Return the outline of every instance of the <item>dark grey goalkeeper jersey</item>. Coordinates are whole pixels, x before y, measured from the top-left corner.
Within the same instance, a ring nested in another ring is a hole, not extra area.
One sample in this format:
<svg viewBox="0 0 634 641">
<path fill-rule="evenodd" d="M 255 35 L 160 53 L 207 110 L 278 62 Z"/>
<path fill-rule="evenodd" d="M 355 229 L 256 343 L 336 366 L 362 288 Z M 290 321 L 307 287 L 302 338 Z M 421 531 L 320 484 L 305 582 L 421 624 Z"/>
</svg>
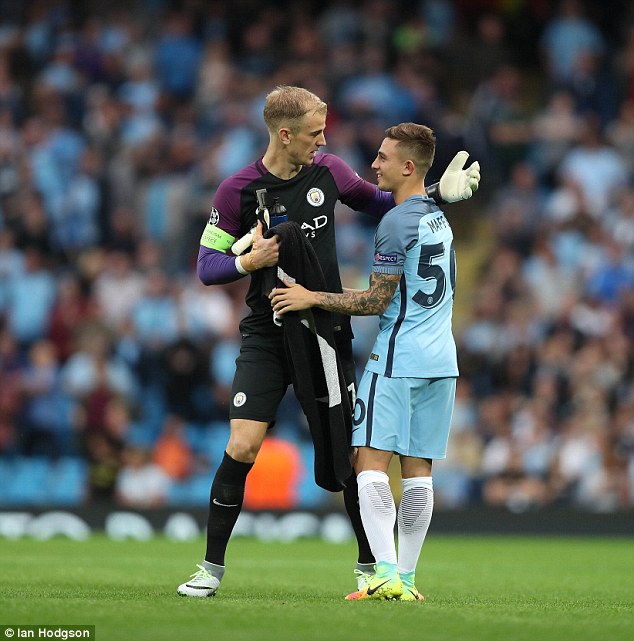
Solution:
<svg viewBox="0 0 634 641">
<path fill-rule="evenodd" d="M 325 153 L 316 155 L 313 164 L 304 166 L 296 176 L 285 181 L 268 172 L 260 159 L 223 181 L 215 194 L 210 219 L 203 234 L 198 259 L 198 275 L 204 284 L 216 284 L 234 281 L 241 276 L 235 267 L 234 258 L 229 249 L 234 241 L 249 231 L 256 222 L 256 190 L 266 188 L 270 202 L 276 196 L 287 211 L 288 219 L 299 224 L 314 248 L 324 274 L 328 291 L 342 292 L 336 249 L 334 211 L 337 200 L 357 211 L 362 211 L 379 218 L 395 205 L 392 196 L 360 178 L 347 164 L 336 156 Z M 262 273 L 256 270 L 252 276 L 246 301 L 252 312 L 241 323 L 241 332 L 268 331 L 279 331 L 272 321 L 270 301 L 262 295 Z M 335 316 L 334 321 L 343 331 L 341 338 L 351 336 L 349 317 Z"/>
</svg>

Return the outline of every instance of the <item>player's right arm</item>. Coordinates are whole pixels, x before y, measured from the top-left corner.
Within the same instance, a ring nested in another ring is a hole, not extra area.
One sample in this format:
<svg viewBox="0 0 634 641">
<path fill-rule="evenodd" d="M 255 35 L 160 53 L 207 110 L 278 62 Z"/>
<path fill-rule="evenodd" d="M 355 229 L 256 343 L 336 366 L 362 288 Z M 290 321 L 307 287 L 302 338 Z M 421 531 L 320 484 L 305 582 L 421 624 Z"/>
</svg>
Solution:
<svg viewBox="0 0 634 641">
<path fill-rule="evenodd" d="M 280 316 L 287 312 L 304 310 L 313 307 L 319 307 L 327 311 L 356 316 L 382 315 L 392 298 L 401 279 L 401 273 L 381 273 L 371 272 L 369 286 L 366 290 L 345 289 L 343 293 L 320 292 L 308 290 L 300 285 L 287 281 L 283 281 L 286 287 L 273 289 L 269 296 L 274 311 Z"/>
<path fill-rule="evenodd" d="M 197 273 L 201 281 L 206 285 L 222 284 L 235 281 L 243 276 L 263 267 L 277 264 L 279 252 L 279 241 L 276 236 L 270 239 L 263 238 L 261 223 L 257 228 L 252 247 L 250 252 L 237 257 L 227 254 L 240 233 L 241 225 L 240 197 L 235 192 L 237 188 L 229 186 L 225 180 L 217 189 L 209 220 L 201 237 L 197 263 Z"/>
<path fill-rule="evenodd" d="M 324 163 L 329 166 L 340 192 L 340 201 L 355 210 L 365 212 L 375 217 L 380 218 L 395 205 L 391 194 L 379 190 L 377 186 L 365 181 L 342 160 L 331 154 L 325 154 Z M 467 151 L 459 151 L 445 170 L 439 182 L 427 187 L 427 193 L 437 204 L 452 203 L 471 198 L 478 188 L 480 180 L 480 167 L 477 161 L 465 169 L 464 166 L 469 156 Z"/>
</svg>

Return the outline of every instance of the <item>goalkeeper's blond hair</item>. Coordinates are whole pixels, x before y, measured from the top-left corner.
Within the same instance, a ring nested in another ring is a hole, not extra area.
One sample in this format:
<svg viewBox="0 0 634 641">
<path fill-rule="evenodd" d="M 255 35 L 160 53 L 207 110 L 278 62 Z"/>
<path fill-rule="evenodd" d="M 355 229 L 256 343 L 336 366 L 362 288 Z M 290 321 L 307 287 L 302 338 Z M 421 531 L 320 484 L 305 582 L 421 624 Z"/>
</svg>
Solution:
<svg viewBox="0 0 634 641">
<path fill-rule="evenodd" d="M 302 120 L 307 114 L 327 112 L 327 104 L 320 99 L 317 95 L 303 88 L 294 86 L 279 85 L 266 96 L 263 114 L 264 122 L 271 133 L 275 133 L 283 126 L 288 127 L 292 133 L 297 133 L 301 126 Z"/>
</svg>

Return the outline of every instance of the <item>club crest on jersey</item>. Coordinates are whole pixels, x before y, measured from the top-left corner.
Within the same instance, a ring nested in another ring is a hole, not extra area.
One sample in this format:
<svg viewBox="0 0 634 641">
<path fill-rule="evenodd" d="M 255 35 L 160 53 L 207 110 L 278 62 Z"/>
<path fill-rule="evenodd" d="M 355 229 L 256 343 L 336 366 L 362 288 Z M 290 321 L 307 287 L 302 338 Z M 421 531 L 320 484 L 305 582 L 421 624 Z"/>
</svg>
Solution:
<svg viewBox="0 0 634 641">
<path fill-rule="evenodd" d="M 396 263 L 398 259 L 397 254 L 384 254 L 377 252 L 374 257 L 376 262 L 391 263 Z"/>
<path fill-rule="evenodd" d="M 233 399 L 233 404 L 235 407 L 239 407 L 243 406 L 246 402 L 247 398 L 245 393 L 243 392 L 239 392 L 237 393 L 236 393 Z"/>
<path fill-rule="evenodd" d="M 307 193 L 306 199 L 309 204 L 315 207 L 321 206 L 325 202 L 325 198 L 324 194 L 322 190 L 318 188 L 311 188 Z"/>
<path fill-rule="evenodd" d="M 209 220 L 209 224 L 214 225 L 218 224 L 219 218 L 219 214 L 218 210 L 214 207 L 212 207 L 210 214 Z"/>
</svg>

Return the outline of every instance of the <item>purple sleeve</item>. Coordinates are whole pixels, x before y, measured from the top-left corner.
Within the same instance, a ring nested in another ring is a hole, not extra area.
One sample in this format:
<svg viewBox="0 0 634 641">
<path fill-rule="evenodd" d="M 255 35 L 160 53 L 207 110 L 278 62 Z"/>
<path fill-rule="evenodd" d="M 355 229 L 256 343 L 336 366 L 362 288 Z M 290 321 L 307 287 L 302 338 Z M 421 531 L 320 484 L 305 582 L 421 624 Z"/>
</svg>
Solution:
<svg viewBox="0 0 634 641">
<path fill-rule="evenodd" d="M 238 237 L 241 223 L 240 198 L 241 180 L 237 177 L 230 177 L 220 184 L 214 196 L 212 207 L 213 224 L 220 229 L 234 237 Z M 200 280 L 206 285 L 223 284 L 237 280 L 243 276 L 237 269 L 235 265 L 235 257 L 220 251 L 200 245 L 197 263 L 197 273 Z"/>
<path fill-rule="evenodd" d="M 219 251 L 200 246 L 197 263 L 197 273 L 199 278 L 203 284 L 208 285 L 222 284 L 235 281 L 243 276 L 237 269 L 235 265 L 235 258 Z"/>
<path fill-rule="evenodd" d="M 238 236 L 241 226 L 240 195 L 244 180 L 241 176 L 232 176 L 221 182 L 214 196 L 212 206 L 212 212 L 215 210 L 217 214 L 216 226 L 229 234 L 233 236 Z M 246 169 L 242 173 L 246 173 Z"/>
<path fill-rule="evenodd" d="M 388 192 L 383 192 L 376 186 L 364 180 L 340 158 L 331 154 L 323 154 L 322 163 L 329 167 L 340 193 L 340 201 L 354 210 L 363 212 L 380 219 L 384 214 L 395 206 L 392 194 Z"/>
</svg>

